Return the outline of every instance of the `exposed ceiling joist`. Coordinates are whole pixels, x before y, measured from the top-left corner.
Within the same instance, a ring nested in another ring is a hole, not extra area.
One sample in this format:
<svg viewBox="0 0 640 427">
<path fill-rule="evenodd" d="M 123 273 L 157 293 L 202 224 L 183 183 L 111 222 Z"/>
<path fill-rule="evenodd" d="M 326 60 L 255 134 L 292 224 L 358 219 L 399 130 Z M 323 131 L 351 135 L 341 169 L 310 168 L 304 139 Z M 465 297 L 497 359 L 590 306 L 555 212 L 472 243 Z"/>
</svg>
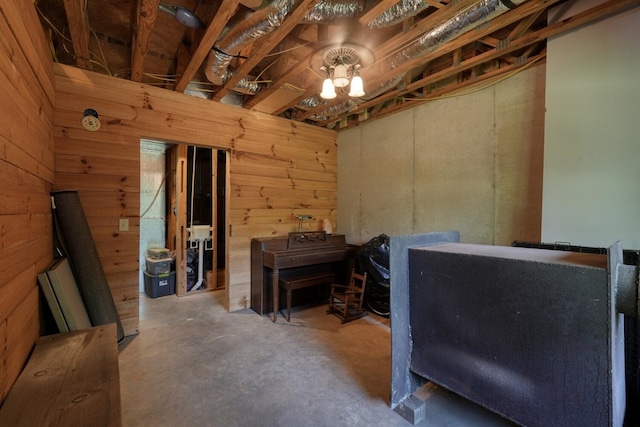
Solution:
<svg viewBox="0 0 640 427">
<path fill-rule="evenodd" d="M 448 42 L 437 47 L 429 53 L 408 60 L 396 67 L 391 69 L 375 69 L 376 67 L 369 67 L 373 70 L 363 70 L 363 76 L 371 87 L 375 87 L 382 84 L 420 64 L 424 64 L 436 58 L 449 53 L 470 43 L 478 40 L 528 16 L 540 10 L 544 10 L 550 5 L 557 3 L 562 0 L 549 0 L 541 2 L 530 1 L 517 8 L 504 13 L 499 20 L 493 20 L 482 26 L 468 32 Z M 328 106 L 335 105 L 341 101 L 337 101 L 308 111 L 297 117 L 302 121 L 325 110 Z M 468 4 L 464 2 L 466 9 Z M 382 65 L 379 61 L 376 65 Z"/>
<path fill-rule="evenodd" d="M 181 76 L 176 86 L 175 90 L 181 92 L 185 90 L 189 83 L 193 78 L 209 53 L 223 30 L 235 12 L 240 0 L 223 0 L 215 16 L 207 29 L 184 72 Z"/>
<path fill-rule="evenodd" d="M 471 25 L 458 35 L 414 51 L 404 49 L 436 28 L 454 28 L 458 18 L 474 8 L 504 8 L 506 0 L 424 0 L 407 8 L 397 8 L 398 0 L 373 2 L 353 0 L 270 0 L 267 7 L 259 0 L 172 0 L 172 9 L 186 9 L 207 25 L 206 29 L 185 28 L 165 5 L 159 9 L 160 0 L 103 0 L 96 2 L 81 0 L 35 0 L 45 25 L 56 30 L 49 33 L 56 61 L 146 83 L 217 101 L 230 94 L 224 101 L 246 108 L 321 126 L 351 126 L 415 105 L 418 100 L 451 93 L 507 76 L 509 71 L 531 64 L 532 58 L 543 60 L 548 37 L 638 5 L 640 0 L 611 0 L 562 22 L 547 22 L 547 10 L 572 0 L 510 0 L 515 8 L 490 17 L 479 26 Z M 342 43 L 370 53 L 360 70 L 366 93 L 363 98 L 348 98 L 346 88 L 339 90 L 335 99 L 326 101 L 318 96 L 325 74 L 320 68 L 327 49 L 336 49 Z M 207 69 L 205 86 L 191 86 L 215 45 L 222 47 L 225 43 L 236 69 L 216 81 L 218 69 Z M 264 35 L 255 25 L 268 10 L 262 7 L 286 8 L 285 16 Z M 368 23 L 384 21 L 390 15 L 394 18 L 376 28 L 369 28 Z M 248 80 L 247 76 L 261 80 L 260 84 Z M 307 19 L 320 14 L 320 20 Z M 244 84 L 259 86 L 245 89 Z M 243 38 L 236 45 L 236 36 Z M 346 11 L 354 5 L 359 9 Z"/>
<path fill-rule="evenodd" d="M 264 38 L 259 45 L 252 50 L 252 55 L 238 68 L 234 74 L 220 91 L 215 95 L 214 100 L 219 100 L 243 78 L 247 76 L 250 72 L 262 59 L 266 55 L 272 51 L 281 40 L 285 37 L 300 23 L 310 10 L 320 0 L 301 0 L 295 4 L 293 9 L 287 16 L 282 24 L 274 31 Z"/>
<path fill-rule="evenodd" d="M 638 0 L 611 0 L 607 2 L 582 12 L 572 17 L 557 22 L 537 31 L 525 35 L 515 40 L 511 40 L 506 45 L 478 55 L 454 65 L 449 68 L 433 74 L 412 83 L 401 90 L 394 90 L 383 95 L 370 102 L 361 104 L 355 110 L 337 117 L 333 121 L 340 120 L 348 116 L 378 105 L 391 98 L 398 97 L 415 90 L 444 80 L 464 70 L 468 70 L 481 64 L 485 64 L 500 57 L 525 48 L 529 48 L 522 54 L 523 60 L 514 62 L 514 69 L 530 62 L 532 58 L 543 58 L 543 54 L 531 57 L 534 45 L 546 39 L 566 32 L 592 21 L 626 9 L 632 5 L 637 4 Z M 329 120 L 321 123 L 326 125 Z M 453 86 L 448 89 L 453 91 Z M 461 86 L 457 84 L 456 89 Z"/>
<path fill-rule="evenodd" d="M 152 34 L 155 24 L 160 0 L 141 0 L 139 6 L 139 11 L 136 17 L 136 23 L 132 41 L 131 72 L 131 80 L 141 82 L 144 74 L 144 62 L 149 50 Z"/>
<path fill-rule="evenodd" d="M 86 4 L 85 0 L 64 0 L 64 5 L 76 59 L 76 65 L 80 68 L 90 70 L 92 69 L 89 45 L 90 28 L 86 18 Z"/>
</svg>

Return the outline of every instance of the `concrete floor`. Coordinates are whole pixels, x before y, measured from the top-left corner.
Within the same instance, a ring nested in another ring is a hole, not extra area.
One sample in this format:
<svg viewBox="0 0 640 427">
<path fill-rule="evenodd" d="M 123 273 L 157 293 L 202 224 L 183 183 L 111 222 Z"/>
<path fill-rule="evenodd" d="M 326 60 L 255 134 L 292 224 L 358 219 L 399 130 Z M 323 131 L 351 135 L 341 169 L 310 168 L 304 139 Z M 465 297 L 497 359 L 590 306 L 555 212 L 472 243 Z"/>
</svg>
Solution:
<svg viewBox="0 0 640 427">
<path fill-rule="evenodd" d="M 121 343 L 119 359 L 122 408 L 124 426 L 389 426 L 405 427 L 412 425 L 389 408 L 391 350 L 388 320 L 371 314 L 361 319 L 342 325 L 337 317 L 325 314 L 325 306 L 294 308 L 290 324 L 280 316 L 276 324 L 249 309 L 227 314 L 220 302 L 224 291 L 214 291 L 179 298 L 173 295 L 152 299 L 140 294 L 140 334 Z M 435 427 L 454 426 L 511 426 L 508 422 L 477 406 L 437 387 L 427 402 L 427 418 L 418 425 Z"/>
</svg>

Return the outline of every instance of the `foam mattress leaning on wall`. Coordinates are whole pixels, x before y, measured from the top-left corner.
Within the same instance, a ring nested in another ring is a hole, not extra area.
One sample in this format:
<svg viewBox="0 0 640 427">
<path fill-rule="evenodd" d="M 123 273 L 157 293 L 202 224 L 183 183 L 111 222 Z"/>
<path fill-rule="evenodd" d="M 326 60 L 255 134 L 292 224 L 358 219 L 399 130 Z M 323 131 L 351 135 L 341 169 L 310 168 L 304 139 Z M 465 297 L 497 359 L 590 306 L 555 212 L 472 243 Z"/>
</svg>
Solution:
<svg viewBox="0 0 640 427">
<path fill-rule="evenodd" d="M 78 286 L 88 314 L 93 326 L 116 323 L 118 343 L 124 339 L 124 333 L 112 295 L 87 221 L 78 195 L 77 191 L 60 191 L 52 193 L 54 215 L 59 234 L 64 244 L 64 248 L 71 262 Z"/>
</svg>

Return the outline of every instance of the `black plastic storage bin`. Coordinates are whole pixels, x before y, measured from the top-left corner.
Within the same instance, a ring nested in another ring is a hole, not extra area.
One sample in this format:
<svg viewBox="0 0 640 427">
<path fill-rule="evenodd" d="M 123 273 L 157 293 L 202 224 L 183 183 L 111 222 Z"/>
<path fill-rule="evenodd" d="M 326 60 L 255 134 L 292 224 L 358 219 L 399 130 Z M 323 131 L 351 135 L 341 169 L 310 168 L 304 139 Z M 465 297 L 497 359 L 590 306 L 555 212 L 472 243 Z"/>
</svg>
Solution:
<svg viewBox="0 0 640 427">
<path fill-rule="evenodd" d="M 154 275 L 144 271 L 145 288 L 145 292 L 149 297 L 154 298 L 169 295 L 175 293 L 175 270 L 165 274 Z"/>
</svg>

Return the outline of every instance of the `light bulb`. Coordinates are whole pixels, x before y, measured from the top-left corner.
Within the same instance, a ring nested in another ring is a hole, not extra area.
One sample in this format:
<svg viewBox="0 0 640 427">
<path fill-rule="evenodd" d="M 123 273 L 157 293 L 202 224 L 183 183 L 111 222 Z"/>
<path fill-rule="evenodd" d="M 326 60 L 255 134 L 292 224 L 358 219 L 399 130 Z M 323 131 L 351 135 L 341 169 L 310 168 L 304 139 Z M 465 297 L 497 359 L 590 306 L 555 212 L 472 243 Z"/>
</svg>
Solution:
<svg viewBox="0 0 640 427">
<path fill-rule="evenodd" d="M 334 99 L 336 96 L 335 88 L 330 78 L 326 78 L 323 83 L 323 86 L 321 94 L 320 93 L 321 98 L 326 99 Z"/>
<path fill-rule="evenodd" d="M 351 97 L 361 97 L 365 95 L 365 93 L 363 89 L 363 82 L 362 78 L 358 75 L 355 75 L 352 79 L 350 89 L 350 91 L 348 95 Z"/>
</svg>

